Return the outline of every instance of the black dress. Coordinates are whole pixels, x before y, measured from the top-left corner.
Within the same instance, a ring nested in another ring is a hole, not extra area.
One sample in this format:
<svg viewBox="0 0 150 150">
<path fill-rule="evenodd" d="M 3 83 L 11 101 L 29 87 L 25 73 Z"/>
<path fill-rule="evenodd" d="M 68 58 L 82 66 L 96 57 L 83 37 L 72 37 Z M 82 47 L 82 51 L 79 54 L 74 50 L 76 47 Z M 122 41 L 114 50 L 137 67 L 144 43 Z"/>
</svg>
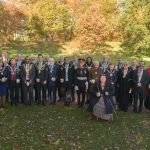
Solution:
<svg viewBox="0 0 150 150">
<path fill-rule="evenodd" d="M 133 72 L 130 70 L 127 71 L 127 74 L 124 74 L 124 70 L 122 69 L 118 71 L 117 86 L 118 84 L 118 95 L 117 99 L 119 104 L 119 109 L 124 111 L 127 112 L 128 110 L 129 102 L 130 94 L 129 92 L 132 87 L 132 80 Z"/>
</svg>

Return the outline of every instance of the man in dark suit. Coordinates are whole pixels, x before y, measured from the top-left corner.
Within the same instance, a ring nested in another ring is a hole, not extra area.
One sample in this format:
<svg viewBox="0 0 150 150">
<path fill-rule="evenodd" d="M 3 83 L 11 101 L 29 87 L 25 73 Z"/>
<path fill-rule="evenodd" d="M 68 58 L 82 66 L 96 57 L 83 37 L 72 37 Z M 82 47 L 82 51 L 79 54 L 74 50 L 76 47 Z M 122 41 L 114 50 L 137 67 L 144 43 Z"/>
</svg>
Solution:
<svg viewBox="0 0 150 150">
<path fill-rule="evenodd" d="M 144 71 L 144 62 L 142 61 L 140 61 L 138 69 L 135 71 L 134 72 L 133 78 L 134 92 L 134 97 L 135 95 L 134 102 L 134 107 L 133 111 L 136 112 L 142 113 L 140 112 L 142 112 L 143 104 L 145 97 L 145 90 L 146 86 L 148 83 L 148 75 L 146 71 L 145 69 Z M 138 104 L 138 99 L 139 101 L 139 107 Z"/>
<path fill-rule="evenodd" d="M 25 62 L 23 58 L 22 54 L 19 53 L 17 56 L 16 63 L 16 67 L 19 68 L 19 71 L 21 67 Z M 23 88 L 21 83 L 22 82 L 18 83 L 19 87 L 18 92 L 19 90 L 19 95 L 21 95 L 21 103 L 23 103 L 24 102 L 23 97 L 24 97 L 23 94 Z"/>
<path fill-rule="evenodd" d="M 59 69 L 59 75 L 60 77 L 61 67 L 64 63 L 64 56 L 61 56 L 59 61 L 56 63 Z M 63 97 L 62 99 L 61 92 L 61 86 L 60 82 L 58 82 L 58 86 L 57 87 L 59 100 L 57 101 L 62 101 Z"/>
<path fill-rule="evenodd" d="M 36 78 L 36 89 L 37 93 L 34 94 L 37 94 L 37 104 L 41 104 L 41 102 L 44 106 L 46 102 L 46 87 L 47 83 L 48 71 L 48 67 L 43 61 L 43 56 L 42 54 L 38 54 L 38 60 L 35 66 Z M 42 92 L 42 96 L 41 94 Z"/>
<path fill-rule="evenodd" d="M 25 58 L 25 64 L 22 65 L 20 70 L 20 74 L 22 82 L 24 101 L 24 104 L 29 105 L 31 105 L 33 101 L 33 88 L 35 81 L 35 69 L 34 65 L 30 63 L 30 58 L 31 57 L 27 56 Z"/>
<path fill-rule="evenodd" d="M 17 105 L 17 104 L 19 101 L 19 90 L 20 82 L 19 69 L 16 65 L 16 61 L 14 58 L 10 60 L 10 64 L 7 68 L 8 80 L 8 85 L 10 93 L 10 98 L 12 107 L 13 105 Z"/>
<path fill-rule="evenodd" d="M 64 63 L 65 64 L 61 65 L 60 70 L 60 79 L 61 95 L 65 106 L 69 106 L 71 101 L 74 96 L 73 92 L 74 76 L 74 68 L 73 64 L 69 63 L 69 59 L 70 58 L 66 57 L 64 59 Z"/>
<path fill-rule="evenodd" d="M 59 73 L 58 64 L 57 66 L 54 62 L 54 58 L 49 58 L 48 63 L 48 84 L 47 82 L 48 90 L 48 100 L 49 104 L 51 104 L 55 105 L 56 103 L 56 95 L 58 80 Z"/>
</svg>

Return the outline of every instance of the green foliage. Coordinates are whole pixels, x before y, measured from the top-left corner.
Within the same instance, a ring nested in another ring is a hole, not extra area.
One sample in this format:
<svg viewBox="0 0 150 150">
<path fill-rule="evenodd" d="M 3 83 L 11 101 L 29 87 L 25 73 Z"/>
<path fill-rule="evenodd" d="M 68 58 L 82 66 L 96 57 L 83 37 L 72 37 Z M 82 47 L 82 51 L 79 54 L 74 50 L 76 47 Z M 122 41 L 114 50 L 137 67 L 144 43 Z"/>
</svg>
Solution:
<svg viewBox="0 0 150 150">
<path fill-rule="evenodd" d="M 135 55 L 147 55 L 149 54 L 150 56 L 150 1 L 146 0 L 127 0 L 123 2 L 123 6 L 122 7 L 123 9 L 121 21 L 122 25 L 121 24 L 122 28 L 123 39 L 124 41 L 122 47 L 123 45 L 124 51 L 125 49 L 127 53 Z"/>
<path fill-rule="evenodd" d="M 53 0 L 49 1 L 50 0 L 45 0 L 41 2 L 40 2 L 35 9 L 35 12 L 32 14 L 31 15 L 29 22 L 29 30 L 31 34 L 37 34 L 42 37 L 46 36 L 50 36 L 53 41 L 53 37 L 59 33 L 64 33 L 70 29 L 71 29 L 71 24 L 72 26 L 71 20 L 71 16 L 67 7 L 63 4 L 59 4 L 57 3 Z"/>
</svg>

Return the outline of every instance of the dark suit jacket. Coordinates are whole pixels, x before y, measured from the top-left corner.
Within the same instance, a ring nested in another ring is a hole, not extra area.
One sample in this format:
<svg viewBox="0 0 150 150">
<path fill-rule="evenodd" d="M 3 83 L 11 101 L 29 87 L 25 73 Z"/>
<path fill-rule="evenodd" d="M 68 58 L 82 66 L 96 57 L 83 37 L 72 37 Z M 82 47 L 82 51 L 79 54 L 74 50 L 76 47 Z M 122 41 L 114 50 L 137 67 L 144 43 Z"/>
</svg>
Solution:
<svg viewBox="0 0 150 150">
<path fill-rule="evenodd" d="M 31 84 L 34 84 L 35 80 L 35 68 L 33 64 L 30 64 L 30 69 L 29 73 Z M 21 67 L 20 72 L 20 76 L 23 83 L 25 83 L 26 79 L 26 64 L 23 64 Z"/>
<path fill-rule="evenodd" d="M 74 72 L 75 74 L 74 66 L 71 64 L 69 64 L 68 73 L 68 83 L 71 87 L 74 83 Z M 64 79 L 65 82 L 66 69 L 65 71 L 65 65 L 64 64 L 60 66 L 60 72 L 59 79 Z M 63 84 L 64 84 L 64 83 L 63 82 Z"/>
<path fill-rule="evenodd" d="M 8 66 L 7 69 L 7 73 L 8 81 L 12 80 L 11 79 L 11 66 Z M 15 70 L 16 79 L 20 79 L 19 73 L 20 71 L 18 67 L 15 67 L 16 72 Z"/>
<path fill-rule="evenodd" d="M 48 66 L 48 84 L 47 82 L 48 87 L 51 86 L 57 86 L 59 74 L 59 70 L 58 65 L 54 64 L 53 66 L 52 73 L 50 70 L 50 66 Z M 57 79 L 54 81 L 50 80 L 53 78 Z"/>
<path fill-rule="evenodd" d="M 35 64 L 35 70 L 36 78 L 39 78 L 40 79 L 40 83 L 43 84 L 44 81 L 47 81 L 48 73 L 48 67 L 43 61 L 41 70 L 39 73 L 38 64 L 39 63 Z"/>
<path fill-rule="evenodd" d="M 143 70 L 143 74 L 140 82 L 141 83 L 143 88 L 145 88 L 148 83 L 149 80 L 148 75 L 146 71 L 147 70 Z M 138 78 L 138 69 L 134 71 L 133 77 L 132 81 L 133 79 L 133 84 L 134 88 L 137 88 L 137 84 L 139 83 Z"/>
</svg>

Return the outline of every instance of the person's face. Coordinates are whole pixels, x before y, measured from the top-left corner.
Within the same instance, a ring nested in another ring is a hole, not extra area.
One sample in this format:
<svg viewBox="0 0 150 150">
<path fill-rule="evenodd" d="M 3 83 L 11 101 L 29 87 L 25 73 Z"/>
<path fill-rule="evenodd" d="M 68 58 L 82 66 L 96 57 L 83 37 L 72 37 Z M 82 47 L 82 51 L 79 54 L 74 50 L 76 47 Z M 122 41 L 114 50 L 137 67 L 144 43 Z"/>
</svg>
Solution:
<svg viewBox="0 0 150 150">
<path fill-rule="evenodd" d="M 32 62 L 36 61 L 35 57 L 34 56 L 31 58 Z"/>
<path fill-rule="evenodd" d="M 140 62 L 139 64 L 139 68 L 142 68 L 140 69 L 144 68 L 144 62 Z"/>
<path fill-rule="evenodd" d="M 134 59 L 134 61 L 132 61 L 132 65 L 135 66 L 137 65 L 137 63 Z"/>
<path fill-rule="evenodd" d="M 118 59 L 118 63 L 121 64 L 122 63 L 122 59 Z"/>
<path fill-rule="evenodd" d="M 99 67 L 99 63 L 94 63 L 94 68 L 98 69 L 97 68 Z"/>
<path fill-rule="evenodd" d="M 22 59 L 22 55 L 20 53 L 18 56 L 18 60 L 21 61 Z"/>
<path fill-rule="evenodd" d="M 47 55 L 46 54 L 45 60 L 48 61 L 49 60 L 49 56 Z"/>
<path fill-rule="evenodd" d="M 60 58 L 61 63 L 62 62 L 64 61 L 64 57 L 62 55 Z"/>
<path fill-rule="evenodd" d="M 81 69 L 82 68 L 83 68 L 85 64 L 85 62 L 84 61 L 80 61 L 79 65 Z"/>
<path fill-rule="evenodd" d="M 7 55 L 8 56 L 6 52 L 3 52 L 2 54 L 2 58 L 5 59 L 7 59 Z"/>
<path fill-rule="evenodd" d="M 69 63 L 69 59 L 67 58 L 65 58 L 64 61 L 65 64 L 68 64 Z"/>
<path fill-rule="evenodd" d="M 89 63 L 91 63 L 92 59 L 91 61 L 91 58 L 88 58 L 87 61 Z"/>
<path fill-rule="evenodd" d="M 50 64 L 54 64 L 54 59 L 52 58 L 49 59 L 49 64 L 52 65 Z"/>
<path fill-rule="evenodd" d="M 114 68 L 114 65 L 110 65 L 109 68 L 111 70 L 115 69 Z"/>
<path fill-rule="evenodd" d="M 43 61 L 43 57 L 41 56 L 39 56 L 38 59 L 39 62 L 42 62 Z"/>
<path fill-rule="evenodd" d="M 128 64 L 124 65 L 124 69 L 128 69 L 128 65 L 126 65 Z"/>
<path fill-rule="evenodd" d="M 11 60 L 11 65 L 15 65 L 16 64 L 16 60 L 14 59 Z"/>
<path fill-rule="evenodd" d="M 103 83 L 107 82 L 106 81 L 106 76 L 101 76 L 100 78 L 100 82 Z"/>
<path fill-rule="evenodd" d="M 28 57 L 27 56 L 25 60 L 28 65 L 30 62 L 30 58 Z"/>
<path fill-rule="evenodd" d="M 106 61 L 108 61 L 108 56 L 103 56 L 103 60 Z"/>
</svg>

